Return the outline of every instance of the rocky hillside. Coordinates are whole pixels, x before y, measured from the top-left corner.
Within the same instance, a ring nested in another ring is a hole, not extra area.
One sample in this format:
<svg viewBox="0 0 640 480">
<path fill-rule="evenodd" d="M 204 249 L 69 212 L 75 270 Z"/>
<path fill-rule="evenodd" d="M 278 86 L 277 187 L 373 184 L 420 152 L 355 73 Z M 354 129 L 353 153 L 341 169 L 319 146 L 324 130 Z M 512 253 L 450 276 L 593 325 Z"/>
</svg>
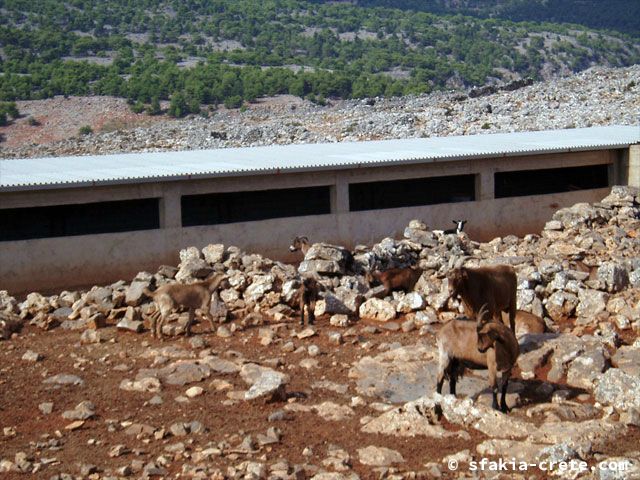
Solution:
<svg viewBox="0 0 640 480">
<path fill-rule="evenodd" d="M 220 109 L 212 112 L 208 118 L 193 116 L 180 120 L 131 113 L 124 100 L 105 97 L 78 98 L 17 102 L 23 118 L 0 130 L 6 141 L 0 144 L 0 158 L 70 155 L 103 154 L 120 152 L 201 149 L 279 144 L 371 140 L 570 128 L 613 124 L 636 125 L 640 114 L 640 66 L 619 69 L 593 68 L 574 76 L 538 83 L 517 82 L 505 85 L 472 90 L 465 93 L 453 92 L 385 99 L 376 98 L 363 100 L 337 101 L 323 107 L 295 97 L 285 96 L 259 101 L 245 111 Z M 95 134 L 79 135 L 78 129 L 85 125 L 91 126 Z M 39 127 L 28 123 L 31 117 L 40 121 Z"/>
<path fill-rule="evenodd" d="M 358 246 L 350 263 L 341 247 L 316 243 L 308 252 L 298 271 L 315 273 L 326 289 L 316 308 L 318 325 L 300 327 L 293 297 L 299 279 L 295 268 L 224 244 L 180 251 L 181 264 L 138 273 L 133 280 L 45 297 L 33 292 L 21 303 L 4 291 L 0 293 L 2 328 L 3 399 L 0 420 L 4 432 L 0 471 L 43 474 L 49 478 L 101 478 L 153 476 L 228 479 L 369 479 L 464 478 L 482 458 L 532 462 L 573 462 L 576 478 L 633 478 L 640 473 L 640 381 L 640 241 L 640 191 L 627 187 L 614 187 L 610 195 L 597 204 L 578 204 L 556 212 L 539 235 L 509 236 L 480 244 L 463 233 L 446 235 L 415 219 L 406 229 L 402 239 L 387 238 L 372 246 Z M 457 300 L 450 299 L 446 273 L 462 264 L 511 264 L 518 274 L 518 308 L 542 317 L 547 333 L 520 333 L 521 352 L 507 398 L 510 414 L 491 411 L 486 372 L 471 373 L 459 382 L 459 397 L 434 395 L 437 354 L 433 332 L 461 311 Z M 215 271 L 224 271 L 229 283 L 214 298 L 211 310 L 217 321 L 214 332 L 200 324 L 190 340 L 180 336 L 187 316 L 176 312 L 164 330 L 167 341 L 154 340 L 144 326 L 156 308 L 143 292 L 146 287 L 207 277 Z M 425 270 L 412 293 L 395 293 L 381 299 L 380 287 L 369 288 L 362 275 L 367 271 L 417 263 Z M 546 478 L 547 472 L 527 464 L 529 471 L 510 473 L 508 478 Z"/>
</svg>

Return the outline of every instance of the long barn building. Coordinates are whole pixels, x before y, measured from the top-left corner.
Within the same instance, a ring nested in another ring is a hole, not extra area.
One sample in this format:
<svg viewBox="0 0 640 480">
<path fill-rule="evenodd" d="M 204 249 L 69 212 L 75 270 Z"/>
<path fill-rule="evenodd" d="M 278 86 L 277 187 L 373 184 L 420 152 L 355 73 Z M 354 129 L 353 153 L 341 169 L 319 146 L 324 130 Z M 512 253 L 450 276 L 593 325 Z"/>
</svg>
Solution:
<svg viewBox="0 0 640 480">
<path fill-rule="evenodd" d="M 640 186 L 640 126 L 611 126 L 578 129 L 397 140 L 87 156 L 0 160 L 0 288 L 15 293 L 98 284 L 132 276 L 140 270 L 155 271 L 160 264 L 177 264 L 179 249 L 219 242 L 287 261 L 290 241 L 296 235 L 307 235 L 312 242 L 323 241 L 350 246 L 378 241 L 385 236 L 399 236 L 412 218 L 422 219 L 433 229 L 453 227 L 452 219 L 468 219 L 465 230 L 473 239 L 486 240 L 498 235 L 539 232 L 556 209 L 578 203 L 602 200 L 613 184 Z"/>
</svg>

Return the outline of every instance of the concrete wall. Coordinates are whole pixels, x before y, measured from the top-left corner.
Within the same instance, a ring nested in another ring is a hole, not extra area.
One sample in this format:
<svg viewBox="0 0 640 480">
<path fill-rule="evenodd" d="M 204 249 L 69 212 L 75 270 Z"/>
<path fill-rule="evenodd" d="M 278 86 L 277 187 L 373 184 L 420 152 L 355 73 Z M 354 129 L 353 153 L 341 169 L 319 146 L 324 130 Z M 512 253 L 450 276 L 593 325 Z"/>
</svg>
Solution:
<svg viewBox="0 0 640 480">
<path fill-rule="evenodd" d="M 287 247 L 295 235 L 306 235 L 313 241 L 325 241 L 351 246 L 360 243 L 372 244 L 387 236 L 400 238 L 404 228 L 412 218 L 422 219 L 433 229 L 451 228 L 453 218 L 468 219 L 466 230 L 472 238 L 483 241 L 499 235 L 538 233 L 555 210 L 579 202 L 595 202 L 607 195 L 608 188 L 548 195 L 493 199 L 493 173 L 499 171 L 604 164 L 611 164 L 611 179 L 617 180 L 621 162 L 619 152 L 597 151 L 575 153 L 472 160 L 375 168 L 203 180 L 197 181 L 6 193 L 0 195 L 1 208 L 12 208 L 154 197 L 161 198 L 161 228 L 157 230 L 5 242 L 0 242 L 0 288 L 16 294 L 33 290 L 52 292 L 65 288 L 101 284 L 119 279 L 129 280 L 140 270 L 154 271 L 162 264 L 177 265 L 179 249 L 193 245 L 202 247 L 210 243 L 236 245 L 250 252 L 258 252 L 271 258 L 292 261 L 301 259 L 288 253 Z M 253 222 L 181 228 L 180 195 L 191 194 L 311 186 L 332 185 L 332 213 L 327 215 L 282 218 Z M 348 212 L 348 183 L 457 174 L 476 174 L 477 201 L 460 203 L 357 212 Z"/>
</svg>

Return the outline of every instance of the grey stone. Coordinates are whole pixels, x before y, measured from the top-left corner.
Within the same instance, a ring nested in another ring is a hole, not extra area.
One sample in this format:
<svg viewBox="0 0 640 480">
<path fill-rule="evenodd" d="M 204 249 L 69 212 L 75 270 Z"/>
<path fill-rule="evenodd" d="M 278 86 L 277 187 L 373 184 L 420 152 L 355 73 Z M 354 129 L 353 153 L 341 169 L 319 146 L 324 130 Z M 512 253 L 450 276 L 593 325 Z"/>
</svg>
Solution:
<svg viewBox="0 0 640 480">
<path fill-rule="evenodd" d="M 25 361 L 34 362 L 38 362 L 44 359 L 44 357 L 42 354 L 35 352 L 31 350 L 27 350 L 23 355 L 21 358 Z"/>
<path fill-rule="evenodd" d="M 611 262 L 603 262 L 597 270 L 597 277 L 605 286 L 607 291 L 612 293 L 619 292 L 626 288 L 629 284 L 629 276 L 627 270 L 621 265 Z"/>
<path fill-rule="evenodd" d="M 141 333 L 144 328 L 143 322 L 139 321 L 134 321 L 124 318 L 118 322 L 116 326 L 119 330 L 125 330 L 130 331 L 136 333 Z"/>
<path fill-rule="evenodd" d="M 397 311 L 403 313 L 408 313 L 414 311 L 423 309 L 425 306 L 425 302 L 422 296 L 417 292 L 413 291 L 408 293 L 401 298 L 398 302 L 396 308 Z"/>
<path fill-rule="evenodd" d="M 581 317 L 593 318 L 599 313 L 605 310 L 610 295 L 601 291 L 589 289 L 585 289 L 580 291 L 578 295 L 579 303 L 576 309 L 576 314 Z"/>
<path fill-rule="evenodd" d="M 151 392 L 156 392 L 161 389 L 161 385 L 160 380 L 154 377 L 145 377 L 138 379 L 134 380 L 130 380 L 124 379 L 120 382 L 119 388 L 126 391 Z"/>
<path fill-rule="evenodd" d="M 200 258 L 190 257 L 188 259 L 184 260 L 180 263 L 178 271 L 175 276 L 175 278 L 178 282 L 185 283 L 193 279 L 203 279 L 210 275 L 213 271 L 213 270 L 205 260 Z"/>
<path fill-rule="evenodd" d="M 358 456 L 360 463 L 370 466 L 383 467 L 406 462 L 403 457 L 399 452 L 383 447 L 369 446 L 364 448 L 358 449 Z"/>
<path fill-rule="evenodd" d="M 75 385 L 80 386 L 84 384 L 84 381 L 79 377 L 75 375 L 67 374 L 58 374 L 44 380 L 43 383 L 47 384 L 62 385 Z"/>
<path fill-rule="evenodd" d="M 340 405 L 330 401 L 326 401 L 322 403 L 314 406 L 313 409 L 322 419 L 329 421 L 344 421 L 352 417 L 355 413 L 352 408 L 346 405 Z"/>
<path fill-rule="evenodd" d="M 104 340 L 100 331 L 90 329 L 86 329 L 82 334 L 80 338 L 81 343 L 86 344 L 97 344 Z"/>
<path fill-rule="evenodd" d="M 263 371 L 261 375 L 244 395 L 244 400 L 252 400 L 262 398 L 268 401 L 284 400 L 286 396 L 285 388 L 286 384 L 286 376 L 278 372 L 272 371 Z"/>
<path fill-rule="evenodd" d="M 150 281 L 133 281 L 130 285 L 126 290 L 125 303 L 129 306 L 135 307 L 140 305 L 145 297 L 146 297 L 143 291 L 145 288 L 149 289 L 150 285 Z"/>
<path fill-rule="evenodd" d="M 222 244 L 210 244 L 202 249 L 202 253 L 206 262 L 212 265 L 218 263 L 224 262 L 225 246 Z"/>
<path fill-rule="evenodd" d="M 593 343 L 585 345 L 585 352 L 572 361 L 567 372 L 567 384 L 574 387 L 581 388 L 592 391 L 594 387 L 594 383 L 605 369 L 607 365 L 607 359 L 603 347 Z"/>
<path fill-rule="evenodd" d="M 256 275 L 252 278 L 252 282 L 246 289 L 243 294 L 244 300 L 251 303 L 257 303 L 261 299 L 269 292 L 273 290 L 274 275 L 268 274 L 266 275 Z"/>
<path fill-rule="evenodd" d="M 38 408 L 43 414 L 47 415 L 52 413 L 54 405 L 52 402 L 44 402 L 40 404 L 39 404 Z"/>
<path fill-rule="evenodd" d="M 595 400 L 605 405 L 610 405 L 621 411 L 636 409 L 640 409 L 640 379 L 636 376 L 632 376 L 617 368 L 610 368 L 600 378 L 594 392 Z"/>
<path fill-rule="evenodd" d="M 637 378 L 640 377 L 640 346 L 632 345 L 630 346 L 623 346 L 618 349 L 611 359 L 612 365 L 626 373 Z"/>
<path fill-rule="evenodd" d="M 396 311 L 393 305 L 387 301 L 376 298 L 371 298 L 367 300 L 360 306 L 359 311 L 360 318 L 366 319 L 370 319 L 385 322 L 394 319 L 396 315 Z"/>
<path fill-rule="evenodd" d="M 63 412 L 62 417 L 69 420 L 86 420 L 93 417 L 95 414 L 95 405 L 91 402 L 87 401 L 83 401 L 77 405 L 74 409 Z"/>
</svg>

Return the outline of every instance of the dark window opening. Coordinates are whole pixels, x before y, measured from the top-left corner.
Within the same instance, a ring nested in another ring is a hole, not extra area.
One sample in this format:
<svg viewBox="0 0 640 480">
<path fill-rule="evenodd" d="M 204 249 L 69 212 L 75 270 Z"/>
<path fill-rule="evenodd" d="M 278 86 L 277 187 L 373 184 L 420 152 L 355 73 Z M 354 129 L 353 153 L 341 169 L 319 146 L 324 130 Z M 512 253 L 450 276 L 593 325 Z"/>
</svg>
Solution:
<svg viewBox="0 0 640 480">
<path fill-rule="evenodd" d="M 326 186 L 316 187 L 221 193 L 182 196 L 181 200 L 182 216 L 182 226 L 210 225 L 288 217 L 327 214 L 331 213 L 330 200 L 330 187 Z"/>
<path fill-rule="evenodd" d="M 389 181 L 362 183 L 354 183 L 349 185 L 349 193 L 350 211 L 358 211 L 395 208 L 426 205 L 472 201 L 475 199 L 475 175 L 459 175 L 455 176 L 434 177 Z"/>
<path fill-rule="evenodd" d="M 151 199 L 130 200 L 67 205 L 5 209 L 0 209 L 0 241 L 9 241 L 41 238 L 70 236 L 155 229 L 159 228 L 159 201 L 156 197 Z"/>
<path fill-rule="evenodd" d="M 609 187 L 608 164 L 592 166 L 531 170 L 495 173 L 494 179 L 495 183 L 495 198 L 499 198 L 547 194 Z"/>
</svg>

